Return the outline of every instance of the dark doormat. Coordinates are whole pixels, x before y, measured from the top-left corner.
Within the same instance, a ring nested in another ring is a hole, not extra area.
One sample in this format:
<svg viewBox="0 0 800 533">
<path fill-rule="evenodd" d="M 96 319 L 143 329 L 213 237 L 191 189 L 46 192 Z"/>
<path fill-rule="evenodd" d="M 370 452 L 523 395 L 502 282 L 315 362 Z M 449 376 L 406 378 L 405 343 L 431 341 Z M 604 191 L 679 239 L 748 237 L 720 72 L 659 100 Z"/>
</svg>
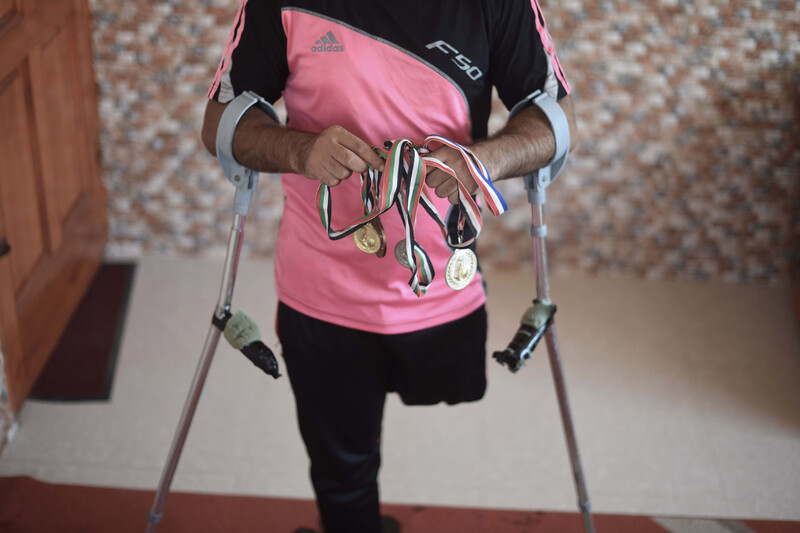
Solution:
<svg viewBox="0 0 800 533">
<path fill-rule="evenodd" d="M 108 400 L 110 396 L 117 357 L 135 270 L 135 264 L 104 264 L 91 284 L 29 395 L 31 399 L 53 401 L 85 401 Z"/>
</svg>

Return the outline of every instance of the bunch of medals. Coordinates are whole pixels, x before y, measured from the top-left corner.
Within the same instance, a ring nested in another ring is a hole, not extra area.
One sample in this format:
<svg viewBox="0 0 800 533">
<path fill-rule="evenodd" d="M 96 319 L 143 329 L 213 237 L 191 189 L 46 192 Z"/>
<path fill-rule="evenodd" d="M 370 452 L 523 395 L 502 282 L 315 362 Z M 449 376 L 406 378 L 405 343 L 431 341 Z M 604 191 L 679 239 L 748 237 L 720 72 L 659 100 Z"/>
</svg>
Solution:
<svg viewBox="0 0 800 533">
<path fill-rule="evenodd" d="M 446 265 L 445 280 L 450 289 L 461 290 L 469 284 L 477 271 L 477 257 L 470 247 L 478 237 L 482 227 L 482 218 L 475 200 L 459 179 L 455 171 L 441 161 L 428 155 L 432 145 L 446 145 L 458 151 L 464 159 L 483 196 L 484 202 L 495 216 L 507 211 L 507 205 L 492 183 L 485 166 L 470 150 L 441 136 L 433 135 L 426 138 L 420 147 L 405 139 L 387 142 L 384 148 L 374 148 L 386 161 L 384 173 L 371 168 L 361 175 L 361 197 L 365 214 L 340 231 L 330 226 L 332 207 L 330 187 L 322 183 L 319 187 L 316 200 L 322 223 L 332 241 L 351 235 L 357 247 L 364 252 L 384 258 L 387 249 L 385 233 L 378 217 L 395 205 L 404 223 L 406 236 L 394 248 L 394 256 L 400 264 L 412 272 L 408 284 L 417 296 L 423 296 L 435 275 L 429 256 L 415 238 L 414 230 L 420 205 L 436 222 L 453 253 Z M 438 169 L 455 178 L 458 186 L 459 213 L 455 231 L 451 233 L 435 207 L 430 190 L 424 181 L 428 168 Z M 465 225 L 469 227 L 469 239 L 464 239 Z"/>
</svg>

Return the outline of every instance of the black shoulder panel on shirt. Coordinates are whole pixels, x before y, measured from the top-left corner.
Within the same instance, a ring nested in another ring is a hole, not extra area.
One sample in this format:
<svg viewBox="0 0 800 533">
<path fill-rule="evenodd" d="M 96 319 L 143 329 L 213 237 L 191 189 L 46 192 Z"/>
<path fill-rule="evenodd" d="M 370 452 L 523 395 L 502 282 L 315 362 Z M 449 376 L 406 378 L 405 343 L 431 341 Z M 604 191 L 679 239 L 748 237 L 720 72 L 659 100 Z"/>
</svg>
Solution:
<svg viewBox="0 0 800 533">
<path fill-rule="evenodd" d="M 449 79 L 466 99 L 472 122 L 472 137 L 476 140 L 486 136 L 491 102 L 492 86 L 496 86 L 505 104 L 509 107 L 538 88 L 543 90 L 548 72 L 548 61 L 537 26 L 538 6 L 535 0 L 408 0 L 401 2 L 385 0 L 359 1 L 325 0 L 248 0 L 246 7 L 246 27 L 234 52 L 231 82 L 236 93 L 249 89 L 254 90 L 271 101 L 278 98 L 289 74 L 286 62 L 286 39 L 281 22 L 281 9 L 295 9 L 341 23 L 397 48 L 422 61 Z"/>
</svg>

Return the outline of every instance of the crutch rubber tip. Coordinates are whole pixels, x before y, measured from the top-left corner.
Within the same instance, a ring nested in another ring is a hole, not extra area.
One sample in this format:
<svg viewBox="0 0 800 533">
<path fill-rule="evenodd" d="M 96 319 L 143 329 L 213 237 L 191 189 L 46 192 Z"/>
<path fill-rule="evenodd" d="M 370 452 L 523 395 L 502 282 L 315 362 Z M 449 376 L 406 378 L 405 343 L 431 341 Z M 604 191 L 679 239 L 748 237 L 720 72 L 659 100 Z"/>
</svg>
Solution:
<svg viewBox="0 0 800 533">
<path fill-rule="evenodd" d="M 152 512 L 148 514 L 148 525 L 155 525 L 159 523 L 163 516 L 163 513 L 158 514 L 154 514 Z"/>
</svg>

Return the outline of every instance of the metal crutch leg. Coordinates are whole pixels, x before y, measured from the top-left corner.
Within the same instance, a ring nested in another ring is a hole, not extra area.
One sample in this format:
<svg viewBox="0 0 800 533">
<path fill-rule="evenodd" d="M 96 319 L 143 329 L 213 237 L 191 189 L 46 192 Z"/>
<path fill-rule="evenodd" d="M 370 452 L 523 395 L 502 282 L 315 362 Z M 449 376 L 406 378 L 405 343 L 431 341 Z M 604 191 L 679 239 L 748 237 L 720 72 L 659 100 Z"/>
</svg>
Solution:
<svg viewBox="0 0 800 533">
<path fill-rule="evenodd" d="M 548 350 L 550 365 L 558 400 L 564 433 L 568 449 L 578 501 L 578 505 L 581 512 L 585 531 L 589 533 L 594 533 L 594 527 L 591 514 L 591 505 L 579 453 L 571 412 L 555 329 L 552 318 L 545 332 L 545 340 Z M 543 203 L 538 205 L 532 204 L 532 216 L 534 221 L 532 226 L 537 280 L 537 299 L 550 303 L 549 282 L 547 272 L 545 239 L 546 229 L 543 219 Z M 528 179 L 525 186 L 528 188 Z"/>
<path fill-rule="evenodd" d="M 532 234 L 536 276 L 537 296 L 533 307 L 529 308 L 523 315 L 520 328 L 506 350 L 494 353 L 494 358 L 502 364 L 507 364 L 512 372 L 518 371 L 531 354 L 539 340 L 544 336 L 548 349 L 550 365 L 558 400 L 564 433 L 568 449 L 579 506 L 582 516 L 584 532 L 591 533 L 595 531 L 591 514 L 591 507 L 582 467 L 570 408 L 553 319 L 556 309 L 550 299 L 550 295 L 545 242 L 546 228 L 543 217 L 543 206 L 545 202 L 544 188 L 549 184 L 550 176 L 545 173 L 525 176 L 525 184 L 532 209 Z"/>
<path fill-rule="evenodd" d="M 233 157 L 233 138 L 238 121 L 250 107 L 257 105 L 277 121 L 277 115 L 269 103 L 255 93 L 245 91 L 228 104 L 220 120 L 216 138 L 217 157 L 228 180 L 237 188 L 234 199 L 234 216 L 229 239 L 219 297 L 204 346 L 181 416 L 148 518 L 147 533 L 153 533 L 162 517 L 166 499 L 213 357 L 221 334 L 231 318 L 230 308 L 243 238 L 244 225 L 258 181 L 258 173 L 239 164 Z M 254 364 L 275 378 L 279 376 L 276 360 L 271 351 L 259 339 L 251 338 L 246 346 L 237 346 Z"/>
<path fill-rule="evenodd" d="M 152 533 L 162 517 L 167 495 L 199 400 L 221 333 L 220 329 L 212 320 L 206 339 L 182 413 L 158 487 L 148 518 L 147 532 Z M 214 314 L 214 319 L 223 320 L 230 307 L 241 247 L 246 216 L 236 214 L 232 225 L 219 298 Z"/>
</svg>

